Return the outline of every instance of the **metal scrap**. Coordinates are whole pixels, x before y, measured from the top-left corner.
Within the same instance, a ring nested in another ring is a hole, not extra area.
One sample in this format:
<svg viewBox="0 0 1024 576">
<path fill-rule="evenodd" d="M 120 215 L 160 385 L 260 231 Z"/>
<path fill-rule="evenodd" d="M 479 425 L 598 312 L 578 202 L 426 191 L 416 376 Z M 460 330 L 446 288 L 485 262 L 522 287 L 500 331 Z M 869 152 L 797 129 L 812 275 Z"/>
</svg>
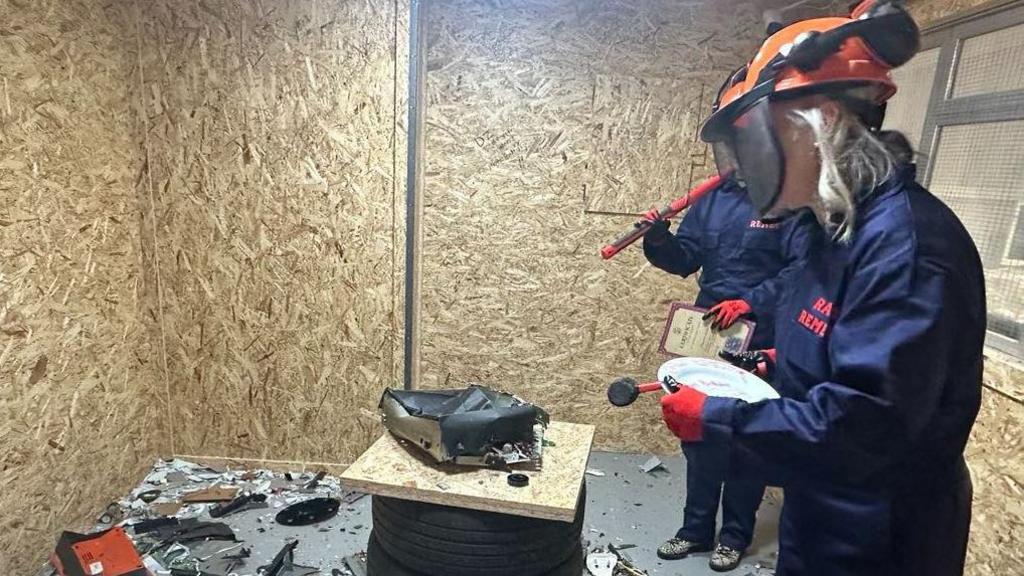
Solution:
<svg viewBox="0 0 1024 576">
<path fill-rule="evenodd" d="M 267 496 L 263 494 L 244 493 L 233 500 L 229 502 L 216 505 L 209 510 L 210 517 L 219 518 L 233 513 L 256 508 L 267 508 Z"/>
<path fill-rule="evenodd" d="M 239 490 L 238 486 L 223 486 L 215 485 L 210 487 L 186 493 L 182 498 L 182 502 L 189 503 L 202 503 L 229 502 L 233 500 L 237 497 Z"/>
<path fill-rule="evenodd" d="M 257 566 L 245 564 L 251 553 L 249 545 L 239 541 L 231 527 L 220 522 L 209 522 L 210 518 L 240 513 L 255 507 L 281 508 L 303 501 L 332 499 L 332 507 L 352 504 L 365 497 L 364 493 L 343 489 L 338 479 L 323 472 L 296 474 L 288 481 L 284 474 L 267 470 L 233 471 L 228 469 L 217 471 L 207 466 L 178 459 L 158 460 L 141 485 L 119 501 L 110 504 L 99 519 L 103 528 L 119 525 L 125 528 L 150 571 L 157 576 L 225 576 L 232 574 L 251 576 L 257 574 Z M 319 569 L 295 564 L 289 558 L 275 576 L 302 576 L 320 574 Z M 365 561 L 361 564 L 351 556 L 351 566 L 348 570 L 355 576 L 365 576 Z"/>
<path fill-rule="evenodd" d="M 640 469 L 645 473 L 651 474 L 658 470 L 662 470 L 667 471 L 662 461 L 657 456 L 653 456 L 648 460 L 644 464 L 640 465 Z"/>
</svg>

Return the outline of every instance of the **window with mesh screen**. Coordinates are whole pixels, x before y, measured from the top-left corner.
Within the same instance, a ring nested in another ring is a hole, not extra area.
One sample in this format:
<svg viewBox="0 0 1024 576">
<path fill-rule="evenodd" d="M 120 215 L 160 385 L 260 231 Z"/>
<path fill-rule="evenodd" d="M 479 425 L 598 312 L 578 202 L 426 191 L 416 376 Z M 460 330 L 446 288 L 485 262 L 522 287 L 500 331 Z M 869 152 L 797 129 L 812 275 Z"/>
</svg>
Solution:
<svg viewBox="0 0 1024 576">
<path fill-rule="evenodd" d="M 928 107 L 922 104 L 927 102 L 932 88 L 938 64 L 939 48 L 934 48 L 921 52 L 906 65 L 893 71 L 892 76 L 898 88 L 896 95 L 889 101 L 884 126 L 888 130 L 898 130 L 907 136 L 915 151 L 920 149 L 920 142 Z"/>
<path fill-rule="evenodd" d="M 952 98 L 958 98 L 983 94 L 1024 89 L 1024 27 L 1024 23 L 991 32 L 967 38 L 963 40 L 953 84 Z"/>
<path fill-rule="evenodd" d="M 1005 259 L 1009 263 L 1013 264 L 1024 265 L 1024 203 L 1019 203 L 1015 211 L 1015 222 L 1012 228 L 1012 232 Z"/>
<path fill-rule="evenodd" d="M 1018 218 L 1024 199 L 1024 120 L 971 124 L 942 127 L 935 154 L 930 189 L 954 210 L 972 235 L 983 261 L 987 286 L 990 330 L 1010 339 L 1020 340 L 1020 324 L 1024 321 L 1024 260 L 1014 260 L 1011 255 L 1018 254 L 1024 259 L 1024 222 Z"/>
<path fill-rule="evenodd" d="M 1024 359 L 1024 1 L 981 10 L 923 35 L 924 50 L 906 66 L 893 72 L 900 90 L 889 106 L 885 128 L 902 130 L 920 148 L 923 178 L 928 188 L 954 210 L 973 237 L 983 261 L 987 289 L 989 344 Z"/>
</svg>

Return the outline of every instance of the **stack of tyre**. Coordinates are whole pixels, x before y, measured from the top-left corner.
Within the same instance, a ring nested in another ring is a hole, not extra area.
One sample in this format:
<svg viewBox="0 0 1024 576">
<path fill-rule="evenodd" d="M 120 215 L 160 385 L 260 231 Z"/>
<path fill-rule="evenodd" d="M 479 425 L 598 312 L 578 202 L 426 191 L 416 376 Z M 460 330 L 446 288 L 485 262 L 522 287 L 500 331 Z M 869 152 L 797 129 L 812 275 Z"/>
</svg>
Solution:
<svg viewBox="0 0 1024 576">
<path fill-rule="evenodd" d="M 582 576 L 584 569 L 581 535 L 586 499 L 584 486 L 574 521 L 569 523 L 463 509 L 375 496 L 372 501 L 373 526 L 367 556 L 368 576 Z"/>
</svg>

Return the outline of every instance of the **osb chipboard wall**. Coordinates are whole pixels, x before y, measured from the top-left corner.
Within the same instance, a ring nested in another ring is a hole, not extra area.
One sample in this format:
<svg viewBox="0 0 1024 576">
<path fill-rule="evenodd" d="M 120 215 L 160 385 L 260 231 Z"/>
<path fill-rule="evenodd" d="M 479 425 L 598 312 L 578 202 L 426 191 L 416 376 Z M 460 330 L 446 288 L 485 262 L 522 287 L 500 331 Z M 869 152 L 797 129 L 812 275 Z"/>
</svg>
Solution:
<svg viewBox="0 0 1024 576">
<path fill-rule="evenodd" d="M 396 54 L 404 54 L 405 3 L 388 0 L 174 1 L 139 2 L 140 86 L 136 92 L 144 112 L 148 170 L 140 186 L 147 216 L 156 231 L 147 247 L 161 289 L 152 315 L 160 320 L 170 376 L 169 388 L 160 396 L 168 405 L 175 453 L 255 459 L 349 462 L 380 433 L 373 409 L 382 389 L 398 380 L 396 347 L 401 220 L 404 141 L 396 142 L 404 124 L 405 62 L 396 64 Z"/>
<path fill-rule="evenodd" d="M 972 474 L 974 489 L 974 505 L 967 571 L 968 576 L 999 576 L 1024 573 L 1024 501 L 1024 405 L 986 388 L 980 413 L 967 449 L 967 458 Z M 991 385 L 994 378 L 1005 377 L 987 369 L 986 379 Z M 1015 372 L 1012 377 L 1024 382 L 1024 372 Z"/>
<path fill-rule="evenodd" d="M 139 152 L 131 138 L 133 120 L 125 88 L 128 75 L 121 48 L 133 38 L 120 24 L 117 4 L 81 0 L 0 0 L 0 371 L 0 574 L 34 574 L 62 528 L 77 529 L 89 524 L 103 507 L 130 487 L 163 445 L 152 430 L 161 426 L 160 406 L 150 403 L 160 376 L 140 313 L 140 275 L 139 218 L 133 180 L 139 169 Z"/>
<path fill-rule="evenodd" d="M 959 14 L 984 4 L 992 3 L 992 0 L 910 0 L 907 4 L 915 18 L 923 28 L 938 20 Z"/>
<path fill-rule="evenodd" d="M 651 398 L 627 409 L 611 409 L 605 398 L 606 385 L 619 374 L 652 377 L 662 359 L 655 350 L 670 301 L 694 299 L 694 282 L 668 276 L 647 266 L 638 246 L 607 262 L 601 261 L 597 249 L 632 223 L 636 216 L 588 213 L 588 208 L 609 212 L 634 211 L 683 193 L 690 182 L 711 170 L 703 148 L 693 144 L 699 119 L 725 74 L 750 56 L 763 31 L 759 7 L 737 2 L 518 0 L 490 4 L 467 0 L 436 0 L 429 8 L 428 93 L 425 163 L 422 315 L 423 386 L 459 385 L 475 381 L 514 391 L 552 410 L 554 418 L 597 424 L 600 448 L 673 451 Z M 674 184 L 652 192 L 644 173 L 672 174 Z M 663 134 L 665 141 L 646 143 L 642 154 L 627 148 L 641 136 Z M 601 192 L 599 205 L 587 205 L 589 191 Z"/>
</svg>

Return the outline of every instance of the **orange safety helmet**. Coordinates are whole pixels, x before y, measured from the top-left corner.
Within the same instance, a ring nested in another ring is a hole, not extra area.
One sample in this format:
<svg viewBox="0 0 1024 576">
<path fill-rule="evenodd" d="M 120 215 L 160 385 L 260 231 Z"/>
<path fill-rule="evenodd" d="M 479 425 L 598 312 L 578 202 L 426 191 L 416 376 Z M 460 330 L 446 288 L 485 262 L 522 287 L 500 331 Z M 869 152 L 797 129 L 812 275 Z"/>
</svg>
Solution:
<svg viewBox="0 0 1024 576">
<path fill-rule="evenodd" d="M 744 88 L 742 84 L 734 84 L 732 85 L 726 85 L 721 89 L 716 102 L 713 107 L 713 112 L 718 110 L 734 101 L 744 93 Z"/>
<path fill-rule="evenodd" d="M 728 175 L 737 181 L 738 164 L 731 150 L 720 142 L 712 142 L 711 146 L 715 163 L 720 175 Z M 712 106 L 712 113 L 728 105 L 741 96 L 744 92 L 742 84 L 733 82 L 736 75 L 744 71 L 745 67 L 730 75 L 720 88 L 716 100 Z"/>
<path fill-rule="evenodd" d="M 907 62 L 919 49 L 919 31 L 916 24 L 900 3 L 891 1 L 865 0 L 854 9 L 850 17 L 819 18 L 796 22 L 779 30 L 768 38 L 748 65 L 736 72 L 722 89 L 720 101 L 702 130 L 703 139 L 710 142 L 719 139 L 723 129 L 746 110 L 764 98 L 794 97 L 812 93 L 842 92 L 854 88 L 870 88 L 862 98 L 881 105 L 895 93 L 896 87 L 889 74 L 890 70 Z"/>
</svg>

